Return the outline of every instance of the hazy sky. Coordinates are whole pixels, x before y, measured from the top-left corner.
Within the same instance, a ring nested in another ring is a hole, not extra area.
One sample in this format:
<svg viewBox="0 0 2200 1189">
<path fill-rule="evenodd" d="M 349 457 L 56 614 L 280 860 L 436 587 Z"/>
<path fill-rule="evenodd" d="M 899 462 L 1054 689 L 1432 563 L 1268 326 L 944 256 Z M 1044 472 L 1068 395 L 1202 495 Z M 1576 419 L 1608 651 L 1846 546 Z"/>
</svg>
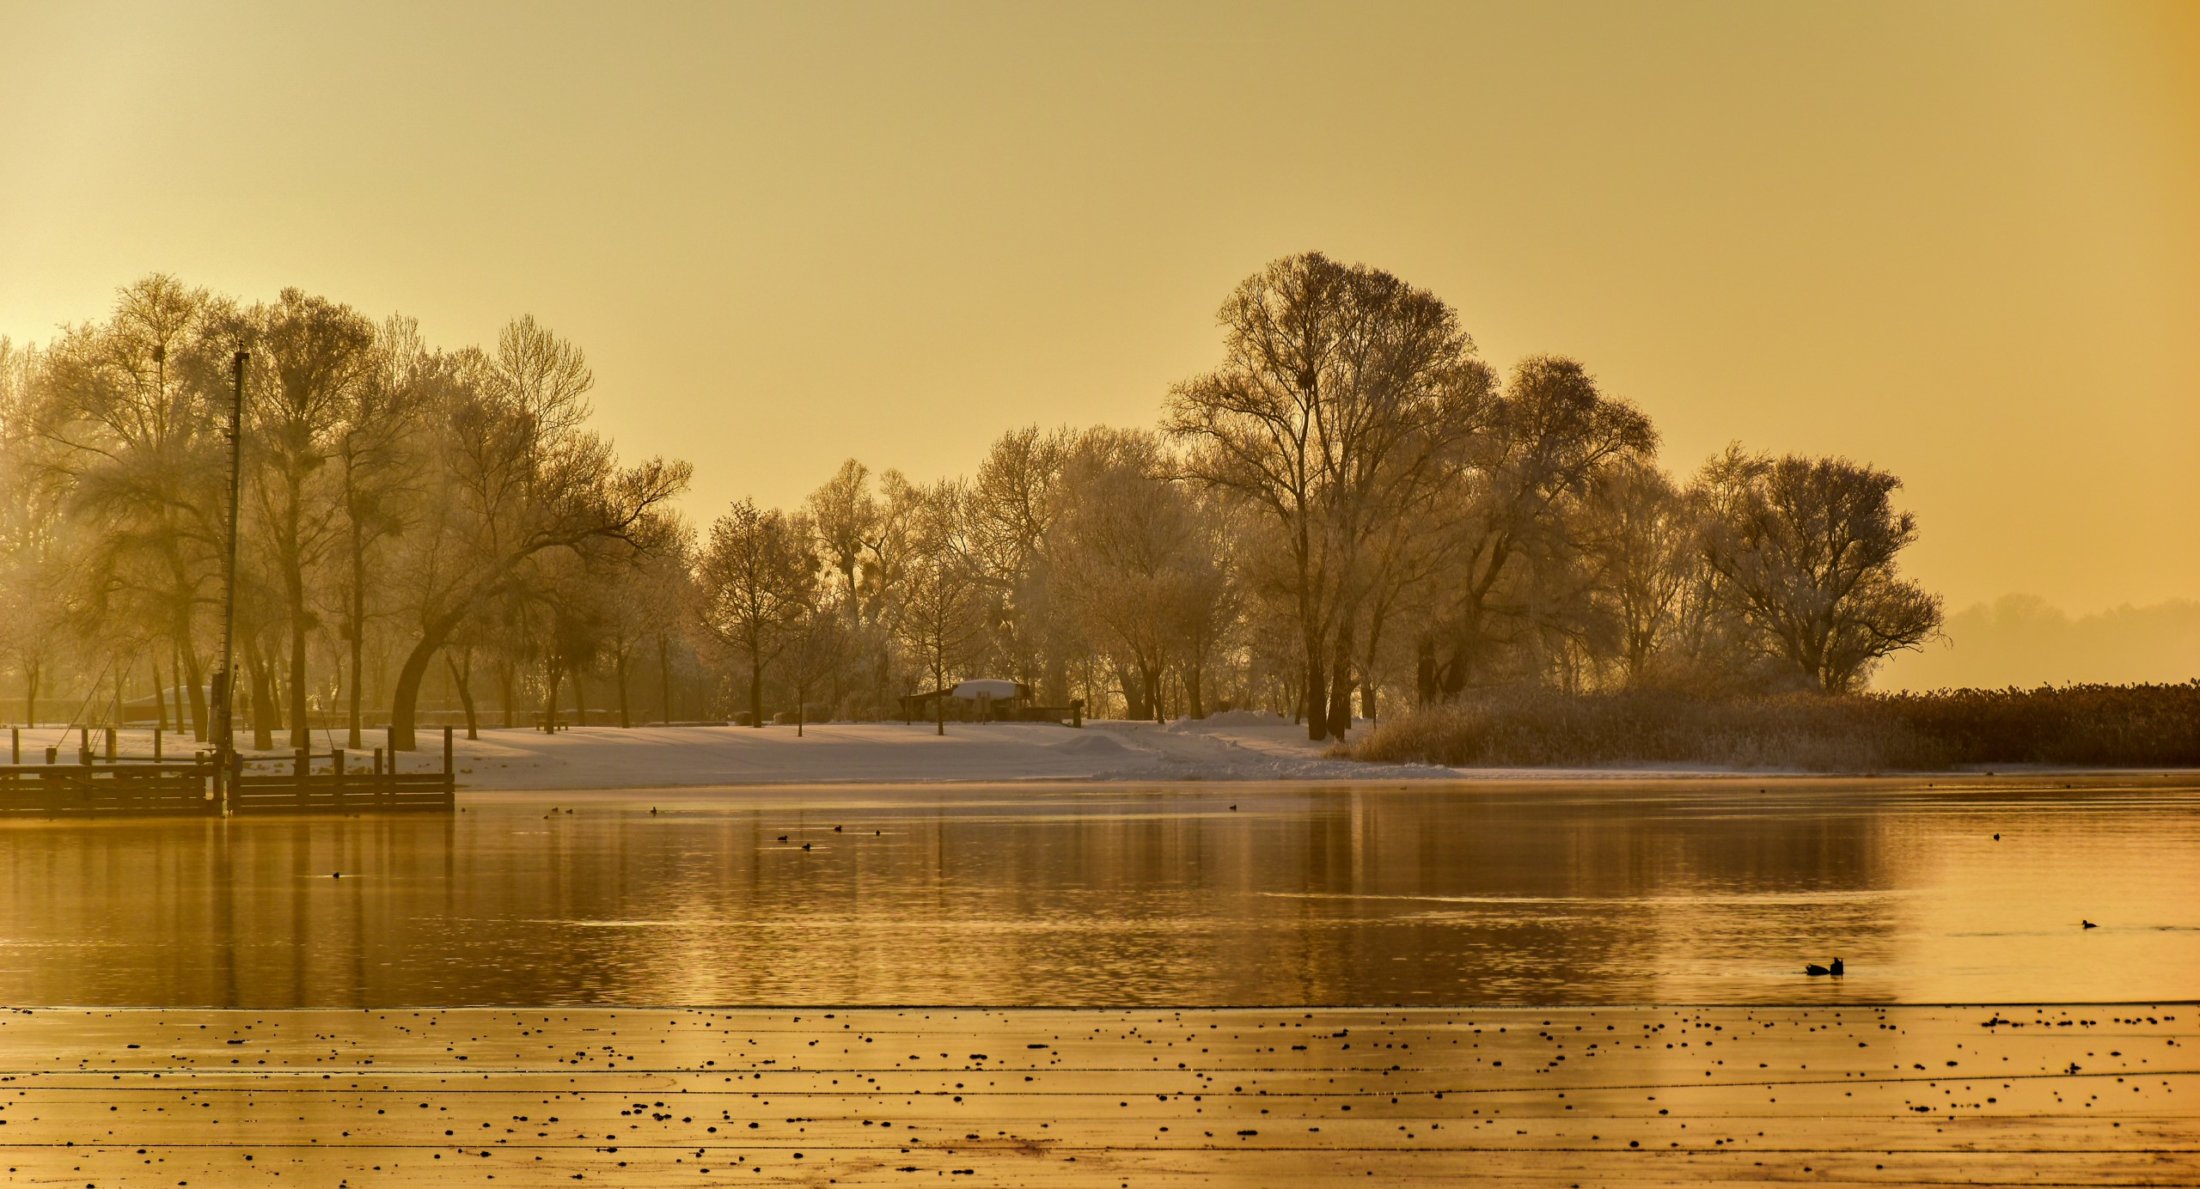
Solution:
<svg viewBox="0 0 2200 1189">
<path fill-rule="evenodd" d="M 1213 313 L 1233 284 L 1274 257 L 1311 248 L 1382 267 L 1444 296 L 1500 368 L 1529 352 L 1570 353 L 1656 418 L 1669 467 L 1685 473 L 1733 437 L 1756 449 L 1848 454 L 1898 472 L 1924 529 L 1908 567 L 1956 607 L 2024 590 L 2076 612 L 2200 593 L 2200 3 L 1276 4 L 93 4 L 0 0 L 0 334 L 43 342 L 57 323 L 102 317 L 116 287 L 155 269 L 249 299 L 295 284 L 379 314 L 402 309 L 443 346 L 482 342 L 523 311 L 581 343 L 598 373 L 598 420 L 628 454 L 673 453 L 697 463 L 696 520 L 741 495 L 794 503 L 849 455 L 926 478 L 969 470 L 997 433 L 1021 422 L 1150 424 L 1167 387 L 1219 358 Z"/>
</svg>

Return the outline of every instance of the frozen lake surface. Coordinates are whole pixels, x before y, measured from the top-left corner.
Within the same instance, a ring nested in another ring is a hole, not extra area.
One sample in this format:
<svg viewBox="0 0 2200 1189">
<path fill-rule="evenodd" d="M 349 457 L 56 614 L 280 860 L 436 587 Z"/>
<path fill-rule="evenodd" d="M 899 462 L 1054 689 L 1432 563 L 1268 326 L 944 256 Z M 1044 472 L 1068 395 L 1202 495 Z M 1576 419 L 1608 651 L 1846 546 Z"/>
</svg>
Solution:
<svg viewBox="0 0 2200 1189">
<path fill-rule="evenodd" d="M 2087 1002 L 2191 999 L 2200 989 L 2200 780 L 2184 775 L 1853 780 L 1743 779 L 1511 784 L 902 787 L 463 795 L 456 817 L 22 822 L 0 826 L 0 1004 L 314 1008 L 449 1005 L 1209 1005 Z M 1801 965 L 1839 955 L 1846 978 L 1804 978 Z"/>
</svg>

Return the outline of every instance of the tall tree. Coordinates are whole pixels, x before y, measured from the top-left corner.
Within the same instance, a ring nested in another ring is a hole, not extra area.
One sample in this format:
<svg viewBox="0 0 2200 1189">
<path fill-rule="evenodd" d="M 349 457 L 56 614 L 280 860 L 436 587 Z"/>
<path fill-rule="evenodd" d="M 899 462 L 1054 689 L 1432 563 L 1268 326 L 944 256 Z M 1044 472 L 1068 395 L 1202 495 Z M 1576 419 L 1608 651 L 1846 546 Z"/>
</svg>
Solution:
<svg viewBox="0 0 2200 1189">
<path fill-rule="evenodd" d="M 759 509 L 751 500 L 742 499 L 715 522 L 698 569 L 698 584 L 703 627 L 721 642 L 746 657 L 749 668 L 749 706 L 754 727 L 764 726 L 763 671 L 786 646 L 794 628 L 815 607 L 819 562 L 812 548 L 813 527 L 806 517 Z"/>
<path fill-rule="evenodd" d="M 13 666 L 22 686 L 24 723 L 36 725 L 41 688 L 64 649 L 64 625 L 74 618 L 79 583 L 69 564 L 74 545 L 63 512 L 64 488 L 37 464 L 37 443 L 31 388 L 37 365 L 36 353 L 15 348 L 0 336 L 0 661 Z"/>
<path fill-rule="evenodd" d="M 449 363 L 425 345 L 413 319 L 392 315 L 379 328 L 371 373 L 364 382 L 345 385 L 332 452 L 341 513 L 344 559 L 343 635 L 348 647 L 348 747 L 363 747 L 365 683 L 364 658 L 369 616 L 369 563 L 379 544 L 402 533 L 415 515 L 422 471 L 431 456 L 423 441 L 426 418 Z M 470 692 L 463 681 L 470 669 L 452 673 L 468 703 L 470 737 L 473 731 Z"/>
<path fill-rule="evenodd" d="M 868 469 L 855 458 L 845 460 L 832 478 L 808 496 L 807 509 L 827 562 L 838 579 L 833 594 L 851 620 L 861 617 L 859 570 L 865 560 L 867 547 L 877 534 L 880 512 L 878 501 L 871 489 Z"/>
<path fill-rule="evenodd" d="M 1473 345 L 1446 304 L 1387 273 L 1309 253 L 1277 261 L 1241 284 L 1219 312 L 1225 340 L 1223 366 L 1172 389 L 1164 422 L 1170 432 L 1194 443 L 1189 473 L 1246 499 L 1279 526 L 1291 563 L 1291 588 L 1304 664 L 1309 738 L 1340 736 L 1351 723 L 1352 649 L 1360 598 L 1366 590 L 1365 546 L 1382 524 L 1416 499 L 1454 439 L 1471 429 L 1472 416 L 1489 384 L 1488 370 L 1471 358 Z"/>
<path fill-rule="evenodd" d="M 585 428 L 592 377 L 580 349 L 525 317 L 504 329 L 494 358 L 462 351 L 429 423 L 437 457 L 421 499 L 424 511 L 420 525 L 409 534 L 401 588 L 414 641 L 394 682 L 391 732 L 394 747 L 411 748 L 420 685 L 433 658 L 467 619 L 520 585 L 536 559 L 600 542 L 635 550 L 651 515 L 686 487 L 691 469 L 683 462 L 652 459 L 631 467 L 620 467 L 608 442 Z"/>
<path fill-rule="evenodd" d="M 1619 629 L 1621 670 L 1626 684 L 1635 688 L 1653 681 L 1653 666 L 1678 630 L 1687 589 L 1699 566 L 1692 504 L 1664 473 L 1646 459 L 1633 458 L 1599 473 L 1588 494 L 1589 549 L 1599 572 L 1600 598 L 1608 604 Z"/>
<path fill-rule="evenodd" d="M 1422 700 L 1459 693 L 1474 680 L 1490 635 L 1493 610 L 1525 617 L 1525 599 L 1503 608 L 1493 605 L 1501 593 L 1526 581 L 1533 562 L 1572 547 L 1562 534 L 1565 512 L 1602 468 L 1624 458 L 1649 458 L 1658 440 L 1649 419 L 1628 402 L 1604 395 L 1582 364 L 1559 356 L 1532 356 L 1517 364 L 1502 392 L 1483 413 L 1448 482 L 1435 519 L 1451 540 L 1451 598 L 1442 624 L 1422 644 L 1419 684 Z M 1448 637 L 1448 648 L 1440 648 L 1437 635 Z"/>
<path fill-rule="evenodd" d="M 319 626 L 311 604 L 309 579 L 344 536 L 346 467 L 330 467 L 345 451 L 345 440 L 355 432 L 373 432 L 358 424 L 361 411 L 374 403 L 375 327 L 350 308 L 290 287 L 273 306 L 253 308 L 239 320 L 237 335 L 253 352 L 253 382 L 246 417 L 256 517 L 280 593 L 287 629 L 287 681 L 292 748 L 309 747 L 307 663 L 309 633 Z"/>
<path fill-rule="evenodd" d="M 1941 600 L 1898 574 L 1897 555 L 1917 538 L 1914 515 L 1894 509 L 1891 495 L 1902 485 L 1894 475 L 1840 458 L 1750 455 L 1732 447 L 1707 465 L 1699 480 L 1711 504 L 1702 547 L 1705 562 L 1718 574 L 1723 595 L 1805 682 L 1828 693 L 1845 693 L 1860 687 L 1878 661 L 1896 651 L 1917 647 L 1939 631 Z"/>
<path fill-rule="evenodd" d="M 45 354 L 36 376 L 31 419 L 40 445 L 37 462 L 66 485 L 65 510 L 86 536 L 81 569 L 98 613 L 122 615 L 158 623 L 181 660 L 195 730 L 203 739 L 207 723 L 204 683 L 205 643 L 198 634 L 198 616 L 213 601 L 225 528 L 229 356 L 235 347 L 227 305 L 164 274 L 152 274 L 122 289 L 107 323 L 70 327 Z"/>
<path fill-rule="evenodd" d="M 988 626 L 985 593 L 967 540 L 967 491 L 959 482 L 945 481 L 922 489 L 905 486 L 891 492 L 894 509 L 888 516 L 902 525 L 906 534 L 905 561 L 899 566 L 892 629 L 929 679 L 935 694 L 936 733 L 944 735 L 947 676 L 972 662 L 980 650 Z"/>
</svg>

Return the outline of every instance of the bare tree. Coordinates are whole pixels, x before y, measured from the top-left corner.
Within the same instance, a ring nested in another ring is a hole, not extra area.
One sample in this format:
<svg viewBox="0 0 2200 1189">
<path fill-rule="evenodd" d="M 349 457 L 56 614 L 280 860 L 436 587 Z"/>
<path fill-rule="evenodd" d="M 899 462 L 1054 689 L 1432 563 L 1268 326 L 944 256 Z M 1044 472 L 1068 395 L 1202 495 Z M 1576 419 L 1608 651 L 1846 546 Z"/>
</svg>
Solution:
<svg viewBox="0 0 2200 1189">
<path fill-rule="evenodd" d="M 1222 367 L 1173 389 L 1164 423 L 1170 432 L 1194 443 L 1190 474 L 1245 498 L 1280 525 L 1292 565 L 1292 593 L 1303 656 L 1309 738 L 1342 735 L 1350 723 L 1351 661 L 1358 601 L 1365 591 L 1365 545 L 1378 527 L 1413 500 L 1455 438 L 1470 427 L 1473 411 L 1488 388 L 1488 370 L 1471 359 L 1472 343 L 1444 302 L 1385 273 L 1311 253 L 1279 260 L 1243 283 L 1221 309 L 1225 358 Z"/>
<path fill-rule="evenodd" d="M 1627 402 L 1606 396 L 1578 361 L 1537 355 L 1518 363 L 1500 397 L 1484 412 L 1435 515 L 1451 540 L 1451 599 L 1444 622 L 1423 642 L 1418 683 L 1422 700 L 1457 694 L 1471 682 L 1489 636 L 1491 612 L 1503 609 L 1524 616 L 1526 607 L 1497 608 L 1492 603 L 1506 584 L 1526 581 L 1521 569 L 1533 558 L 1569 548 L 1560 531 L 1568 501 L 1578 499 L 1598 470 L 1621 458 L 1647 458 L 1656 448 L 1656 434 L 1648 419 Z M 1448 636 L 1448 653 L 1440 657 L 1437 636 Z"/>
<path fill-rule="evenodd" d="M 461 351 L 452 379 L 430 422 L 438 457 L 421 499 L 424 512 L 420 526 L 408 535 L 404 596 L 414 640 L 396 679 L 392 712 L 392 746 L 411 748 L 420 685 L 430 662 L 463 622 L 521 583 L 536 559 L 600 542 L 633 549 L 650 516 L 686 486 L 691 471 L 686 463 L 653 459 L 629 468 L 619 466 L 608 443 L 586 429 L 586 393 L 594 381 L 579 350 L 526 317 L 506 328 L 494 359 Z"/>
<path fill-rule="evenodd" d="M 763 671 L 787 645 L 794 627 L 815 607 L 819 562 L 812 548 L 813 527 L 806 517 L 759 509 L 750 499 L 738 501 L 714 523 L 697 571 L 702 624 L 713 637 L 746 657 L 749 667 L 749 700 L 753 726 L 764 726 Z"/>
<path fill-rule="evenodd" d="M 892 629 L 931 680 L 935 703 L 937 733 L 944 735 L 947 675 L 969 663 L 985 636 L 987 620 L 983 586 L 975 569 L 966 537 L 965 489 L 956 482 L 943 482 L 924 489 L 909 488 L 895 494 L 905 513 L 907 559 L 901 567 Z"/>
<path fill-rule="evenodd" d="M 204 649 L 195 620 L 220 572 L 216 560 L 227 532 L 222 518 L 228 359 L 233 346 L 220 328 L 228 322 L 225 305 L 167 275 L 153 274 L 119 291 L 114 313 L 106 324 L 73 326 L 45 353 L 34 383 L 32 423 L 40 447 L 36 461 L 66 487 L 65 509 L 86 535 L 82 571 L 100 615 L 121 614 L 159 622 L 182 663 L 195 730 L 203 737 L 207 722 L 203 680 Z"/>
<path fill-rule="evenodd" d="M 1601 598 L 1609 604 L 1619 627 L 1621 668 L 1627 685 L 1642 686 L 1652 680 L 1653 664 L 1677 632 L 1688 586 L 1700 566 L 1696 546 L 1697 527 L 1691 504 L 1664 473 L 1646 459 L 1632 458 L 1598 473 L 1588 492 L 1589 550 L 1596 558 Z"/>
<path fill-rule="evenodd" d="M 630 671 L 636 651 L 650 641 L 659 645 L 660 684 L 669 684 L 669 647 L 671 637 L 689 616 L 694 532 L 674 514 L 658 516 L 637 536 L 645 545 L 634 563 L 613 576 L 605 605 L 604 645 L 612 664 L 619 724 L 623 728 L 634 724 L 630 696 Z M 670 697 L 668 688 L 662 695 L 664 721 L 670 721 Z"/>
<path fill-rule="evenodd" d="M 13 666 L 22 685 L 25 723 L 36 724 L 41 688 L 64 647 L 63 626 L 75 617 L 78 579 L 69 566 L 72 542 L 63 512 L 64 487 L 36 464 L 37 441 L 31 387 L 38 360 L 33 352 L 17 349 L 0 337 L 0 658 Z"/>
<path fill-rule="evenodd" d="M 993 650 L 1017 679 L 1040 689 L 1045 702 L 1067 701 L 1067 627 L 1062 594 L 1055 585 L 1054 529 L 1062 514 L 1061 472 L 1078 436 L 1066 429 L 1043 431 L 1034 426 L 1010 431 L 997 439 L 980 465 L 970 490 L 972 554 L 980 575 L 994 593 L 1001 610 L 993 625 Z"/>
<path fill-rule="evenodd" d="M 838 587 L 832 592 L 851 619 L 861 616 L 859 569 L 865 561 L 867 545 L 876 537 L 880 515 L 878 500 L 871 490 L 868 469 L 852 457 L 844 461 L 833 477 L 808 497 L 808 512 L 827 562 L 838 577 Z"/>
<path fill-rule="evenodd" d="M 795 700 L 797 736 L 802 738 L 807 723 L 809 698 L 817 683 L 835 672 L 845 661 L 854 632 L 833 602 L 821 597 L 820 588 L 813 588 L 812 601 L 787 629 L 784 662 Z"/>
<path fill-rule="evenodd" d="M 1711 504 L 1702 548 L 1726 598 L 1805 681 L 1830 694 L 1858 689 L 1878 661 L 1893 652 L 1918 646 L 1939 631 L 1941 600 L 1897 575 L 1897 555 L 1917 538 L 1914 516 L 1894 509 L 1891 496 L 1902 484 L 1894 475 L 1844 459 L 1749 455 L 1734 446 L 1708 464 L 1698 480 Z"/>
<path fill-rule="evenodd" d="M 344 536 L 344 468 L 328 466 L 342 453 L 344 439 L 357 429 L 358 412 L 369 404 L 376 363 L 374 324 L 350 309 L 292 288 L 283 290 L 276 305 L 248 310 L 236 322 L 238 339 L 253 351 L 253 398 L 246 406 L 255 518 L 279 589 L 288 630 L 286 675 L 292 748 L 309 747 L 307 662 L 309 633 L 319 625 L 310 605 L 309 577 Z"/>
<path fill-rule="evenodd" d="M 343 634 L 349 649 L 348 747 L 363 747 L 365 684 L 364 656 L 369 616 L 369 564 L 377 545 L 402 533 L 414 517 L 422 471 L 431 457 L 422 440 L 426 419 L 449 364 L 445 358 L 425 346 L 413 319 L 392 315 L 378 332 L 372 370 L 365 383 L 344 385 L 339 394 L 344 403 L 332 451 L 341 508 L 344 560 Z M 470 738 L 477 735 L 470 692 L 470 658 L 464 666 L 453 664 L 452 675 L 466 706 Z"/>
</svg>

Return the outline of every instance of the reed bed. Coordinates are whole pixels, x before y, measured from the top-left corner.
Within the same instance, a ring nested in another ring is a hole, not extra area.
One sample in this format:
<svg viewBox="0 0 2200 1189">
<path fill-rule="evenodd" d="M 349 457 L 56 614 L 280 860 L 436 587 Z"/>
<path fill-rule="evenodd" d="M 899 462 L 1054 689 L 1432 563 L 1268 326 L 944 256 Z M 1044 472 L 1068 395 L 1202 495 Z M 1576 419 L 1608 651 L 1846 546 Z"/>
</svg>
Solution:
<svg viewBox="0 0 2200 1189">
<path fill-rule="evenodd" d="M 1657 690 L 1574 695 L 1527 688 L 1490 691 L 1383 723 L 1351 746 L 1356 759 L 1472 767 L 1588 766 L 1638 764 L 1849 772 L 2011 765 L 2154 768 L 2200 766 L 2200 679 L 2180 684 L 2082 685 L 1833 696 L 1800 693 L 1716 699 Z"/>
</svg>

